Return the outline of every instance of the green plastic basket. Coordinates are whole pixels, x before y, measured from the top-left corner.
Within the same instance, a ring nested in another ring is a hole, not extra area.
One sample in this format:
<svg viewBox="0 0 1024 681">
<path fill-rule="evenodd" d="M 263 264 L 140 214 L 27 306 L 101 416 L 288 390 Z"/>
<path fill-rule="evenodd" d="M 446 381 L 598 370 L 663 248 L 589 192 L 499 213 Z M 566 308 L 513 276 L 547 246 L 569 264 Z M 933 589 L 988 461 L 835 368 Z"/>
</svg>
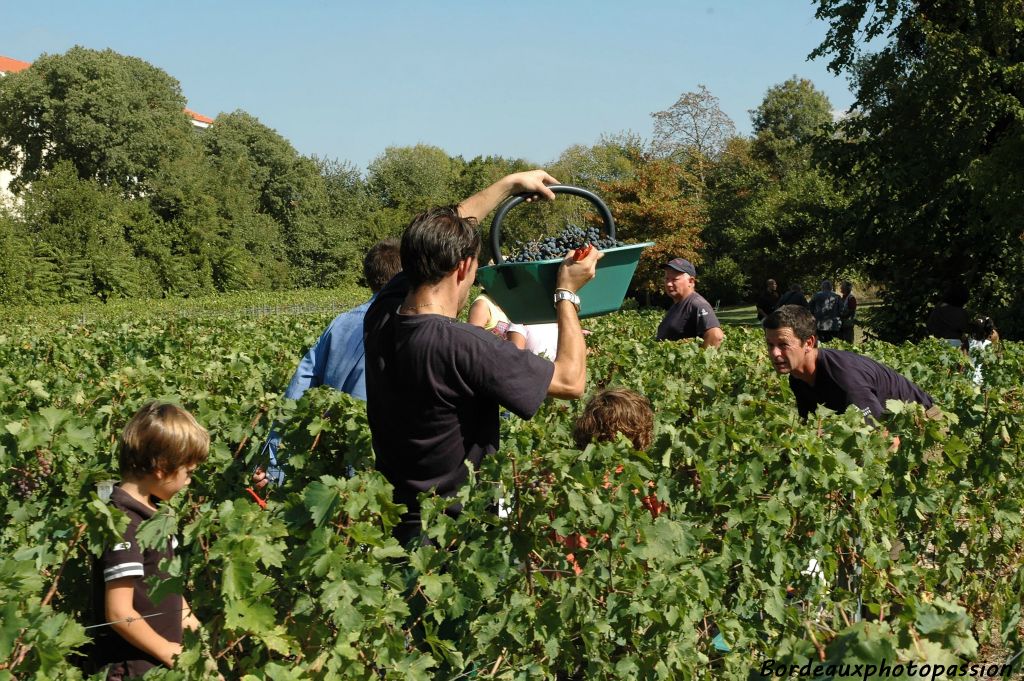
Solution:
<svg viewBox="0 0 1024 681">
<path fill-rule="evenodd" d="M 532 324 L 555 322 L 556 316 L 553 301 L 557 272 L 562 260 L 554 259 L 523 263 L 506 263 L 501 256 L 501 222 L 511 208 L 527 200 L 525 194 L 510 199 L 499 207 L 491 226 L 491 245 L 497 264 L 477 269 L 477 281 L 514 323 Z M 581 305 L 579 314 L 581 318 L 596 316 L 619 310 L 636 268 L 642 250 L 654 243 L 648 242 L 605 249 L 604 256 L 598 261 L 595 277 L 580 290 Z M 591 192 L 577 187 L 554 184 L 551 191 L 579 196 L 594 204 L 603 218 L 605 230 L 610 238 L 615 239 L 615 225 L 609 210 L 602 200 Z"/>
</svg>

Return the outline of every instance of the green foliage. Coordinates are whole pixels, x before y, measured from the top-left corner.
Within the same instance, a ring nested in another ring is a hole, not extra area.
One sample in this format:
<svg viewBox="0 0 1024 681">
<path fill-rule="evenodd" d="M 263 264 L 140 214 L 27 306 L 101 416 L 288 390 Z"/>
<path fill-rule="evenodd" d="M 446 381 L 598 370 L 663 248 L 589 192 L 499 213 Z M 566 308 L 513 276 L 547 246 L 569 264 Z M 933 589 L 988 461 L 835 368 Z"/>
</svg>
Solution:
<svg viewBox="0 0 1024 681">
<path fill-rule="evenodd" d="M 895 452 L 882 431 L 867 427 L 856 411 L 799 421 L 786 382 L 774 374 L 757 330 L 730 327 L 722 350 L 700 351 L 694 343 L 653 343 L 658 313 L 621 313 L 590 320 L 589 387 L 626 386 L 649 396 L 656 410 L 656 441 L 646 452 L 634 452 L 624 440 L 575 449 L 570 429 L 583 404 L 549 400 L 532 420 L 503 419 L 501 455 L 486 458 L 459 496 L 465 510 L 457 521 L 442 513 L 447 501 L 424 496 L 425 527 L 436 545 L 404 550 L 389 535 L 400 514 L 387 483 L 374 471 L 364 405 L 328 388 L 313 389 L 297 403 L 278 397 L 304 347 L 314 341 L 332 314 L 265 318 L 167 315 L 167 310 L 117 309 L 84 324 L 69 307 L 19 318 L 0 337 L 0 611 L 0 673 L 42 678 L 81 678 L 72 655 L 88 638 L 89 555 L 123 532 L 125 519 L 96 498 L 94 482 L 115 475 L 114 439 L 136 407 L 152 397 L 179 400 L 212 432 L 211 456 L 187 490 L 141 533 L 152 540 L 178 528 L 181 546 L 164 589 L 184 587 L 204 626 L 167 678 L 207 678 L 217 669 L 228 678 L 317 679 L 593 678 L 598 679 L 748 678 L 765 657 L 792 664 L 991 660 L 978 651 L 996 636 L 1010 650 L 1020 645 L 1023 484 L 1018 474 L 1024 455 L 1024 346 L 1010 342 L 984 361 L 985 385 L 976 386 L 965 357 L 937 342 L 900 346 L 870 343 L 864 351 L 905 373 L 932 394 L 947 414 L 938 422 L 925 419 L 919 407 L 894 404 L 885 426 L 903 440 Z M 282 438 L 289 474 L 261 511 L 243 491 L 272 422 Z M 15 484 L 42 456 L 54 468 L 27 497 Z M 668 506 L 655 518 L 642 499 L 647 493 Z M 711 644 L 719 630 L 733 650 L 725 655 Z M 822 566 L 823 580 L 805 573 L 812 557 Z M 859 596 L 869 621 L 854 622 Z"/>
<path fill-rule="evenodd" d="M 702 204 L 695 189 L 700 181 L 682 166 L 667 159 L 642 154 L 632 157 L 633 174 L 628 178 L 599 184 L 604 199 L 616 220 L 619 239 L 637 242 L 653 241 L 656 245 L 644 250 L 631 286 L 634 292 L 647 295 L 662 291 L 664 278 L 663 264 L 674 257 L 683 257 L 699 263 L 702 231 L 706 223 Z"/>
<path fill-rule="evenodd" d="M 455 194 L 462 162 L 451 157 L 440 148 L 421 144 L 410 147 L 389 147 L 367 167 L 367 186 L 370 193 L 382 207 L 401 210 L 409 217 L 428 208 L 456 203 L 466 197 Z"/>
<path fill-rule="evenodd" d="M 768 278 L 775 278 L 784 290 L 791 281 L 815 286 L 824 277 L 836 279 L 840 271 L 849 268 L 850 258 L 843 230 L 846 200 L 829 174 L 814 164 L 812 156 L 824 127 L 831 121 L 829 100 L 808 81 L 794 78 L 769 89 L 759 107 L 751 112 L 756 135 L 753 140 L 733 138 L 708 178 L 709 229 L 705 230 L 707 270 L 704 274 L 704 293 L 729 304 L 753 300 Z"/>
<path fill-rule="evenodd" d="M 41 178 L 62 161 L 71 161 L 79 177 L 117 188 L 126 195 L 139 196 L 146 192 L 150 176 L 165 163 L 179 155 L 181 142 L 190 135 L 190 123 L 183 110 L 185 102 L 176 79 L 140 59 L 121 55 L 109 50 L 97 51 L 75 46 L 63 55 L 43 55 L 27 69 L 0 80 L 0 165 L 16 170 L 12 186 L 16 191 Z"/>
<path fill-rule="evenodd" d="M 784 175 L 790 168 L 804 166 L 810 156 L 813 143 L 832 121 L 831 104 L 826 95 L 815 88 L 811 81 L 794 77 L 768 89 L 759 107 L 751 112 L 755 136 L 753 148 L 754 154 L 772 166 L 777 174 Z"/>
<path fill-rule="evenodd" d="M 964 283 L 972 292 L 971 306 L 994 317 L 999 327 L 1017 337 L 1024 327 L 1019 295 L 1024 254 L 1019 218 L 1024 208 L 1023 179 L 1017 159 L 1024 148 L 1024 106 L 1020 66 L 1024 58 L 1024 34 L 1020 23 L 1024 5 L 1020 0 L 948 0 L 923 4 L 897 0 L 820 0 L 817 16 L 830 22 L 830 33 L 815 54 L 833 56 L 832 70 L 848 72 L 857 88 L 853 114 L 841 122 L 825 156 L 834 175 L 843 181 L 852 200 L 845 225 L 853 252 L 883 285 L 884 308 L 876 316 L 876 326 L 886 338 L 920 337 L 928 310 L 936 302 L 949 282 Z M 857 46 L 873 36 L 884 38 L 875 53 L 864 55 Z"/>
</svg>

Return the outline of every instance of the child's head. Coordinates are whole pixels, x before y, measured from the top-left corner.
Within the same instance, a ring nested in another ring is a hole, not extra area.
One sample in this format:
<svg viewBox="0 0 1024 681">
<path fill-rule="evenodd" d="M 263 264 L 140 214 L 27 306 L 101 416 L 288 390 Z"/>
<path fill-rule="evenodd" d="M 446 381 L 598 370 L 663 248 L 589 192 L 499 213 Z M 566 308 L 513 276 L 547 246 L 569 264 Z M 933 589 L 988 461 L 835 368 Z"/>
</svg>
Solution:
<svg viewBox="0 0 1024 681">
<path fill-rule="evenodd" d="M 577 446 L 581 448 L 594 441 L 603 442 L 614 440 L 619 432 L 633 443 L 634 449 L 643 450 L 650 446 L 653 436 L 653 412 L 649 399 L 631 390 L 623 388 L 605 389 L 593 396 L 576 422 L 573 433 Z"/>
<path fill-rule="evenodd" d="M 968 333 L 975 341 L 997 340 L 998 337 L 993 320 L 989 317 L 978 317 L 970 321 Z"/>
<path fill-rule="evenodd" d="M 207 432 L 190 413 L 175 405 L 153 401 L 146 404 L 136 412 L 123 431 L 119 444 L 119 465 L 122 478 L 138 478 L 150 475 L 160 478 L 168 477 L 183 469 L 191 470 L 207 458 L 210 440 Z"/>
</svg>

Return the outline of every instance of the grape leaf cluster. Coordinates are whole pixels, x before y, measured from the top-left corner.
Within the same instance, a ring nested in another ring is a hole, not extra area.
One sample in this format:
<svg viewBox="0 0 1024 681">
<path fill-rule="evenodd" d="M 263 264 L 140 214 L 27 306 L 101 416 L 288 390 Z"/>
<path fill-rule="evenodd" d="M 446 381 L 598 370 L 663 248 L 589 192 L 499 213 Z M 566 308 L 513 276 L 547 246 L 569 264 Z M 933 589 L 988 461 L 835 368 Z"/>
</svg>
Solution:
<svg viewBox="0 0 1024 681">
<path fill-rule="evenodd" d="M 552 259 L 562 259 L 568 251 L 576 249 L 591 244 L 600 250 L 626 245 L 619 241 L 602 235 L 599 229 L 595 227 L 584 229 L 576 225 L 568 224 L 559 235 L 544 238 L 530 242 L 514 241 L 513 248 L 514 255 L 506 260 L 511 263 L 533 262 Z"/>
</svg>

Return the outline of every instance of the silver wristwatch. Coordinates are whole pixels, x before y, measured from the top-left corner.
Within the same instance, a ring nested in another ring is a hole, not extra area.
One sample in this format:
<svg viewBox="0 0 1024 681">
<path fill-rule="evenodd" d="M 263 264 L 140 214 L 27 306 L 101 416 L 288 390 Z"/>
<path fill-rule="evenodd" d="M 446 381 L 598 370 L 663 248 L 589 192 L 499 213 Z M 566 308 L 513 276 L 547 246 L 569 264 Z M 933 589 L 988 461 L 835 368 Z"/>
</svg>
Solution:
<svg viewBox="0 0 1024 681">
<path fill-rule="evenodd" d="M 577 312 L 579 312 L 580 306 L 580 299 L 578 295 L 566 289 L 557 289 L 554 294 L 553 302 L 557 307 L 557 303 L 562 300 L 567 300 L 573 304 Z"/>
</svg>

